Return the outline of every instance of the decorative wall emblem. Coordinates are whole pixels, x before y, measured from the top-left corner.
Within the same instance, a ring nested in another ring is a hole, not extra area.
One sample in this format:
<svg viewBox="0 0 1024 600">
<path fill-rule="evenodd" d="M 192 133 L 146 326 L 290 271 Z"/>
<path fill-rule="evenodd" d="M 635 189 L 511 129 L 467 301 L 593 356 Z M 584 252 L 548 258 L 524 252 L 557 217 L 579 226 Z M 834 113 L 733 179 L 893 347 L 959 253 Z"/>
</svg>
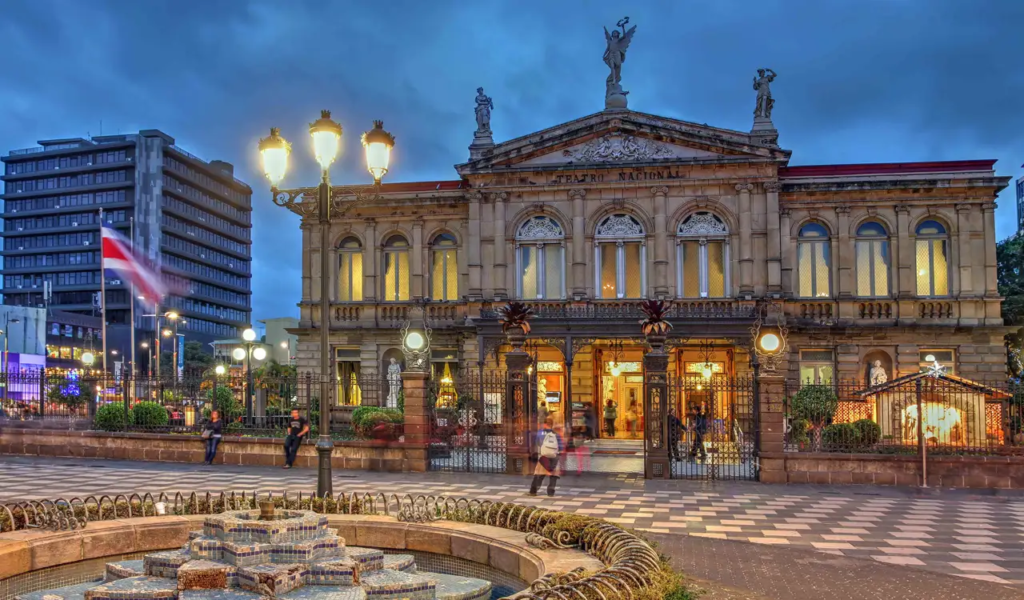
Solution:
<svg viewBox="0 0 1024 600">
<path fill-rule="evenodd" d="M 516 238 L 520 240 L 529 239 L 560 239 L 564 237 L 564 233 L 560 225 L 552 219 L 546 216 L 536 216 L 529 219 L 521 225 L 517 234 Z"/>
<path fill-rule="evenodd" d="M 575 161 L 596 163 L 605 162 L 617 162 L 640 161 L 673 158 L 674 154 L 671 147 L 654 141 L 627 135 L 613 134 L 608 134 L 596 140 L 590 141 L 580 146 L 564 150 L 562 155 Z"/>
<path fill-rule="evenodd" d="M 598 226 L 594 235 L 601 237 L 632 237 L 644 235 L 644 230 L 641 224 L 634 218 L 628 215 L 620 214 L 607 216 Z"/>
<path fill-rule="evenodd" d="M 724 235 L 728 235 L 728 229 L 722 220 L 712 213 L 708 212 L 698 212 L 689 217 L 679 226 L 678 235 L 685 236 L 703 236 Z"/>
</svg>

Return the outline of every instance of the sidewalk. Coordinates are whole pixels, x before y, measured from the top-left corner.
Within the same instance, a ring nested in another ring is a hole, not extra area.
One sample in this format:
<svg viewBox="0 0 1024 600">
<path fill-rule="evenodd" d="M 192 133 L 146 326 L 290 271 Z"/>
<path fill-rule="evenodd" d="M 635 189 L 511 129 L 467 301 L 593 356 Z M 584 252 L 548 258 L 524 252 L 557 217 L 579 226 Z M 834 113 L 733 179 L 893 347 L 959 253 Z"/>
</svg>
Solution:
<svg viewBox="0 0 1024 600">
<path fill-rule="evenodd" d="M 536 505 L 601 517 L 655 537 L 687 574 L 770 597 L 794 598 L 780 580 L 773 588 L 763 570 L 774 570 L 783 577 L 802 582 L 804 570 L 822 571 L 802 589 L 821 589 L 819 584 L 862 586 L 868 574 L 878 573 L 878 589 L 889 589 L 887 598 L 918 598 L 913 582 L 948 580 L 947 587 L 967 590 L 964 595 L 932 595 L 944 598 L 1024 598 L 1024 497 L 971 491 L 928 491 L 894 488 L 815 486 L 773 486 L 744 482 L 714 483 L 679 481 L 648 481 L 632 476 L 569 476 L 561 479 L 555 499 L 527 497 L 527 480 L 510 476 L 457 473 L 396 474 L 337 471 L 334 491 L 398 494 L 445 494 Z M 0 456 L 0 501 L 138 492 L 281 491 L 312 493 L 315 489 L 316 470 L 216 466 L 77 459 L 55 459 Z M 792 562 L 792 569 L 772 566 L 774 560 Z M 843 574 L 855 566 L 861 576 L 850 579 Z M 877 597 L 838 594 L 842 597 Z"/>
</svg>

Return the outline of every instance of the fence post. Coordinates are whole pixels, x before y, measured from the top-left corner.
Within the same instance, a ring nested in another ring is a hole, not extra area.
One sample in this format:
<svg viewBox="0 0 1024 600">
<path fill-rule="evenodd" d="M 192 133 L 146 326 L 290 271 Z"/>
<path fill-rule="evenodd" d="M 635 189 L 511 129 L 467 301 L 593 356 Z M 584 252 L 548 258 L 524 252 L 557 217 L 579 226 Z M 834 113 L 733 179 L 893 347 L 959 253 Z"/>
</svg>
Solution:
<svg viewBox="0 0 1024 600">
<path fill-rule="evenodd" d="M 41 370 L 40 372 L 39 399 L 39 414 L 40 418 L 44 417 L 45 413 L 46 385 L 46 380 L 45 371 Z"/>
<path fill-rule="evenodd" d="M 510 474 L 527 474 L 533 438 L 533 431 L 531 427 L 531 407 L 536 401 L 534 392 L 530 387 L 527 370 L 532 360 L 529 354 L 521 348 L 526 335 L 508 335 L 513 348 L 505 356 L 507 373 L 505 407 L 506 414 L 504 420 L 506 439 L 506 472 Z"/>
<path fill-rule="evenodd" d="M 126 380 L 123 377 L 121 381 L 122 389 L 122 394 L 124 407 L 126 431 L 129 429 L 131 419 L 129 414 L 130 408 L 130 400 L 129 387 Z"/>
<path fill-rule="evenodd" d="M 402 371 L 404 402 L 404 450 L 406 465 L 406 470 L 413 472 L 426 472 L 428 465 L 428 449 L 430 441 L 430 409 L 427 405 L 429 397 L 427 387 L 429 375 L 427 371 Z"/>
<path fill-rule="evenodd" d="M 760 466 L 758 479 L 763 483 L 787 483 L 787 476 L 784 449 L 785 416 L 784 411 L 786 391 L 784 377 L 775 373 L 764 374 L 760 373 L 759 364 L 755 361 L 754 366 L 756 385 L 755 409 L 758 413 L 758 428 L 756 438 L 758 458 Z"/>
<path fill-rule="evenodd" d="M 652 349 L 643 356 L 644 374 L 644 400 L 645 430 L 644 434 L 645 454 L 645 479 L 671 478 L 671 465 L 667 440 L 667 404 L 668 387 L 667 382 L 667 371 L 669 356 L 664 350 L 664 340 L 662 336 L 651 335 L 647 337 Z"/>
</svg>

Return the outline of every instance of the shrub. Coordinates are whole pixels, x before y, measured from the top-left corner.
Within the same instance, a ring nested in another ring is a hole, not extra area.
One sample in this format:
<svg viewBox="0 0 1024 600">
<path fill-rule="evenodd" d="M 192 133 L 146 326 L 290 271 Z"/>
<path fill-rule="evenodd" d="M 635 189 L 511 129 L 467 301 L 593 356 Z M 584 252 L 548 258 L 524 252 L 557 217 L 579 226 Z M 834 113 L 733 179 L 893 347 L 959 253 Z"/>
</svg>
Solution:
<svg viewBox="0 0 1024 600">
<path fill-rule="evenodd" d="M 98 408 L 94 420 L 94 427 L 99 430 L 108 431 L 120 431 L 125 428 L 126 422 L 124 407 L 123 403 L 118 402 L 103 405 Z"/>
<path fill-rule="evenodd" d="M 218 386 L 216 396 L 216 405 L 217 409 L 220 413 L 222 420 L 229 424 L 234 422 L 245 413 L 245 408 L 236 398 L 231 389 L 225 386 Z M 207 406 L 203 411 L 203 416 L 206 420 L 210 418 L 211 406 Z M 209 389 L 206 394 L 207 401 L 212 403 L 213 395 L 213 390 Z"/>
<path fill-rule="evenodd" d="M 851 450 L 861 445 L 860 429 L 852 423 L 837 423 L 825 427 L 822 433 L 822 442 L 825 449 L 830 450 Z"/>
<path fill-rule="evenodd" d="M 169 420 L 167 410 L 161 405 L 155 402 L 147 402 L 138 402 L 130 411 L 130 419 L 134 425 L 144 427 L 159 427 L 166 426 Z"/>
<path fill-rule="evenodd" d="M 824 385 L 806 385 L 789 399 L 790 412 L 794 417 L 807 420 L 811 425 L 814 435 L 813 449 L 816 451 L 820 450 L 822 442 L 822 429 L 834 416 L 838 408 L 838 399 L 831 387 Z"/>
<path fill-rule="evenodd" d="M 791 424 L 790 437 L 789 435 L 790 442 L 798 444 L 808 442 L 809 440 L 808 432 L 810 425 L 809 420 L 802 418 L 795 418 L 791 420 Z"/>
<path fill-rule="evenodd" d="M 362 437 L 371 437 L 373 433 L 373 429 L 382 423 L 393 425 L 400 425 L 404 423 L 404 415 L 398 410 L 390 408 L 370 407 L 360 407 L 353 410 L 352 421 L 352 425 L 357 434 Z"/>
<path fill-rule="evenodd" d="M 83 394 L 82 386 L 88 387 L 88 384 L 78 381 L 55 377 L 51 379 L 49 388 L 47 392 L 47 397 L 49 401 L 74 409 L 82 405 L 87 400 L 87 394 Z"/>
<path fill-rule="evenodd" d="M 860 419 L 852 424 L 858 430 L 860 446 L 872 446 L 878 443 L 881 438 L 881 430 L 879 425 L 870 419 Z"/>
</svg>

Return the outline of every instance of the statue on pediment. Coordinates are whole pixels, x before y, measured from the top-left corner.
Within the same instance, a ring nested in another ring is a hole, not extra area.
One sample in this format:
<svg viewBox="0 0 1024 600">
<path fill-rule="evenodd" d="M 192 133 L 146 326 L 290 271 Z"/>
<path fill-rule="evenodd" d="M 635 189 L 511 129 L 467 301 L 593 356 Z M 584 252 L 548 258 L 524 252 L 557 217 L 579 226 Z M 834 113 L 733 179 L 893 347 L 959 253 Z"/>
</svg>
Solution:
<svg viewBox="0 0 1024 600">
<path fill-rule="evenodd" d="M 766 68 L 757 70 L 758 76 L 753 79 L 753 88 L 757 93 L 756 104 L 754 113 L 755 119 L 761 118 L 770 120 L 774 101 L 771 96 L 770 85 L 777 76 L 773 70 Z"/>
<path fill-rule="evenodd" d="M 491 113 L 493 109 L 493 102 L 491 98 L 484 94 L 484 88 L 480 87 L 477 90 L 475 113 L 478 128 L 476 132 L 478 135 L 483 134 L 490 135 L 491 131 L 490 125 Z"/>
<path fill-rule="evenodd" d="M 626 53 L 636 29 L 635 25 L 627 30 L 626 26 L 629 22 L 629 18 L 625 17 L 616 24 L 623 31 L 615 30 L 609 32 L 605 26 L 604 30 L 606 39 L 606 49 L 603 56 L 603 60 L 610 69 L 610 73 L 606 81 L 606 108 L 625 108 L 626 102 L 625 95 L 629 92 L 623 92 L 620 84 L 621 80 L 621 69 L 626 57 Z"/>
</svg>

